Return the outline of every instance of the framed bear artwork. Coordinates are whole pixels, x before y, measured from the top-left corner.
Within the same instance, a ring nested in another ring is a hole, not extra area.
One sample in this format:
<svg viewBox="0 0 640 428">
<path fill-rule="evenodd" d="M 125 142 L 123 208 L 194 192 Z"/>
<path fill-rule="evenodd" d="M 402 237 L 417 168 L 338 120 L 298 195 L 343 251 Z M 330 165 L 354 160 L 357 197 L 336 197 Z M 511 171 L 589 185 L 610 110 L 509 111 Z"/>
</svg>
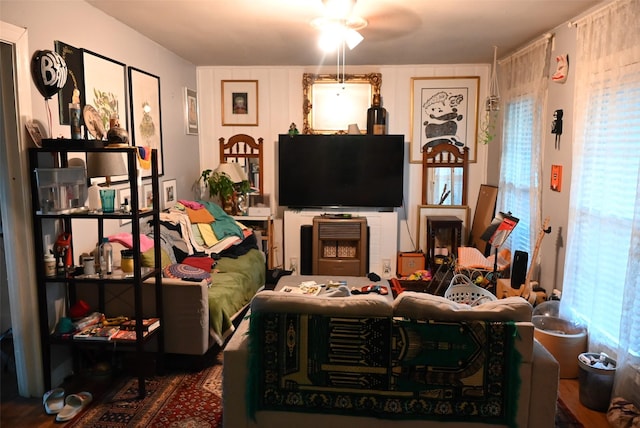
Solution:
<svg viewBox="0 0 640 428">
<path fill-rule="evenodd" d="M 450 144 L 460 147 L 469 147 L 469 163 L 476 163 L 478 124 L 479 76 L 470 76 L 466 77 L 416 77 L 412 78 L 411 104 L 412 108 L 411 125 L 412 134 L 410 150 L 410 163 L 422 163 L 422 151 L 441 144 Z"/>
</svg>

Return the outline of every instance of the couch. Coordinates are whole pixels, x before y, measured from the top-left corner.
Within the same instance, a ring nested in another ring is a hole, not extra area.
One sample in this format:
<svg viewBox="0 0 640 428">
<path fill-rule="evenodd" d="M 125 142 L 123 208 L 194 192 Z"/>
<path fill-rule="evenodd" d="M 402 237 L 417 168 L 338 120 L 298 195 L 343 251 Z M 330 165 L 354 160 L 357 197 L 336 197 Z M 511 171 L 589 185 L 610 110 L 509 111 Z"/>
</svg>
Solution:
<svg viewBox="0 0 640 428">
<path fill-rule="evenodd" d="M 309 428 L 333 426 L 364 427 L 439 427 L 445 425 L 460 427 L 553 427 L 557 400 L 559 366 L 553 357 L 534 339 L 530 304 L 520 298 L 514 297 L 483 304 L 474 308 L 424 293 L 404 292 L 392 301 L 389 297 L 371 294 L 342 297 L 295 295 L 278 291 L 261 291 L 253 298 L 249 317 L 242 322 L 224 349 L 223 402 L 224 426 L 229 428 L 294 426 Z"/>
<path fill-rule="evenodd" d="M 219 206 L 210 202 L 182 201 L 160 215 L 160 244 L 162 265 L 163 315 L 162 325 L 164 329 L 165 353 L 202 356 L 214 345 L 222 346 L 231 334 L 251 299 L 266 283 L 266 255 L 258 249 L 257 238 L 253 231 L 225 213 Z M 109 284 L 104 290 L 104 311 L 107 316 L 133 316 L 133 289 L 127 284 Z M 142 266 L 154 266 L 153 229 L 151 225 L 142 223 L 141 228 L 142 239 L 149 248 L 142 251 Z M 143 286 L 143 317 L 156 316 L 154 280 L 150 278 Z M 131 247 L 131 233 L 119 233 L 108 237 L 113 247 L 114 266 L 119 267 L 121 250 Z M 77 287 L 76 298 L 85 300 L 91 308 L 100 308 L 99 297 L 94 287 Z M 195 268 L 201 272 L 197 275 L 184 267 Z"/>
</svg>

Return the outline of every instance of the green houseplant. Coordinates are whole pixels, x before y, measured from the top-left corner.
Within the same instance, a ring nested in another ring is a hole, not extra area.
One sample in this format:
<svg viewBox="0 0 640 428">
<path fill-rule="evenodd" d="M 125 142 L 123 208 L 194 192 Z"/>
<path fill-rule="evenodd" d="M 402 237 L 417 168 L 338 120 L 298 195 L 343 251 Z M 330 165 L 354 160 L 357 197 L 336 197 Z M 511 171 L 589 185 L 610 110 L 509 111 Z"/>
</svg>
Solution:
<svg viewBox="0 0 640 428">
<path fill-rule="evenodd" d="M 221 207 L 228 213 L 233 214 L 234 208 L 234 201 L 236 193 L 240 193 L 244 195 L 250 190 L 250 186 L 249 181 L 245 180 L 239 183 L 234 183 L 230 177 L 224 173 L 212 171 L 210 168 L 202 171 L 201 175 L 198 182 L 204 184 L 204 187 L 208 188 L 209 197 L 217 199 Z"/>
</svg>

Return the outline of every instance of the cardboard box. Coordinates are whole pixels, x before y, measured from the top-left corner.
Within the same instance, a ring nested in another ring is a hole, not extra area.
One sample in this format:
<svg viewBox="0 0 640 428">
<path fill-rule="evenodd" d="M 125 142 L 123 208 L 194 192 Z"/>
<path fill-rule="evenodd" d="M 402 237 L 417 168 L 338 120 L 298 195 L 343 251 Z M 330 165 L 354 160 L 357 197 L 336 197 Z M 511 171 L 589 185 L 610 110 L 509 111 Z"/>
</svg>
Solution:
<svg viewBox="0 0 640 428">
<path fill-rule="evenodd" d="M 425 269 L 425 257 L 424 253 L 420 252 L 402 252 L 398 254 L 397 269 L 397 274 L 401 276 L 408 276 L 416 271 Z"/>
</svg>

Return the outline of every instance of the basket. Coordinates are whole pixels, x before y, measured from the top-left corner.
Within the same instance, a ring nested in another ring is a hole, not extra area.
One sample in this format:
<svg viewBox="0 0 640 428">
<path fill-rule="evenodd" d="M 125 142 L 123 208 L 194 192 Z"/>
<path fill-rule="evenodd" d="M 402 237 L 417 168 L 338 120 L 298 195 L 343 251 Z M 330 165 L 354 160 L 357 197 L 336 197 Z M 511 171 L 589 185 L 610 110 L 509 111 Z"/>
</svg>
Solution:
<svg viewBox="0 0 640 428">
<path fill-rule="evenodd" d="M 447 290 L 445 292 L 444 297 L 457 303 L 467 304 L 471 306 L 476 306 L 482 303 L 497 300 L 496 296 L 487 290 L 476 285 L 466 276 L 462 274 L 456 274 L 452 279 Z"/>
</svg>

